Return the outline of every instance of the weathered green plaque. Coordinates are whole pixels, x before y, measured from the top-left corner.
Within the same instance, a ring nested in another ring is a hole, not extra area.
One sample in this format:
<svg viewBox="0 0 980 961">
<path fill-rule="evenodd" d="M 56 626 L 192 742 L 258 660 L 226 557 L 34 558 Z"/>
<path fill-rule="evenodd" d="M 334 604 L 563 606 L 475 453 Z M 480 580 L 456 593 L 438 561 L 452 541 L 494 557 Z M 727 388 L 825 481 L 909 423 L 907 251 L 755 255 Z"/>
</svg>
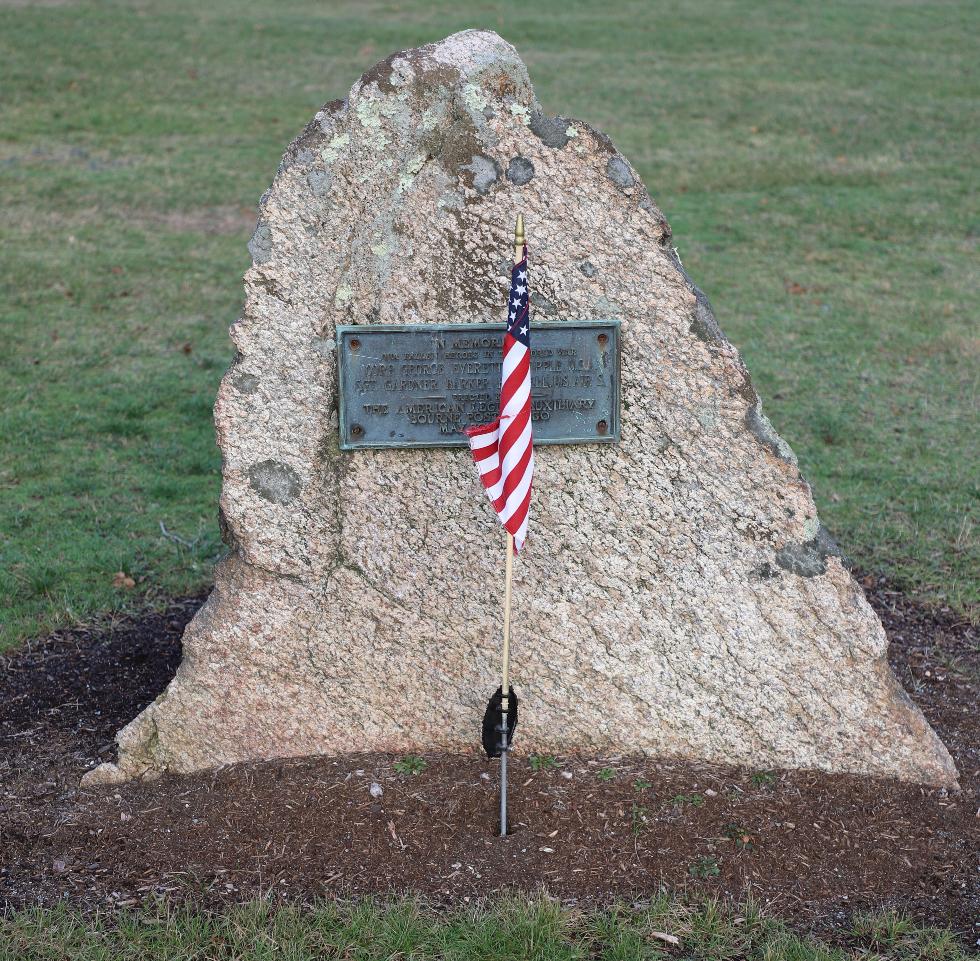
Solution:
<svg viewBox="0 0 980 961">
<path fill-rule="evenodd" d="M 340 449 L 467 446 L 462 428 L 494 419 L 498 411 L 503 324 L 449 324 L 445 325 L 361 325 L 337 327 Z M 619 321 L 572 321 L 532 324 L 532 425 L 536 444 L 610 443 L 619 440 Z"/>
</svg>

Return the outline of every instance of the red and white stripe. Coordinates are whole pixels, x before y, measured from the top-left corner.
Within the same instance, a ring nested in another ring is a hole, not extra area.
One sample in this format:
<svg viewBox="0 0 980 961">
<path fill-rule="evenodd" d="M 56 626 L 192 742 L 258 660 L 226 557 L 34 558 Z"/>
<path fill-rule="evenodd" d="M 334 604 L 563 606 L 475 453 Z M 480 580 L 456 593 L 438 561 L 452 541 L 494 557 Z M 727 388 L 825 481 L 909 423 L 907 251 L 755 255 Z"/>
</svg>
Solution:
<svg viewBox="0 0 980 961">
<path fill-rule="evenodd" d="M 504 336 L 499 418 L 490 423 L 468 428 L 465 432 L 484 487 L 503 526 L 513 536 L 517 553 L 522 549 L 527 534 L 534 461 L 531 418 L 530 348 L 512 334 L 512 329 L 528 326 L 529 314 L 528 304 L 530 297 L 526 296 L 519 316 L 509 324 Z M 526 275 L 526 247 L 523 258 L 514 268 L 514 277 L 522 269 Z"/>
</svg>

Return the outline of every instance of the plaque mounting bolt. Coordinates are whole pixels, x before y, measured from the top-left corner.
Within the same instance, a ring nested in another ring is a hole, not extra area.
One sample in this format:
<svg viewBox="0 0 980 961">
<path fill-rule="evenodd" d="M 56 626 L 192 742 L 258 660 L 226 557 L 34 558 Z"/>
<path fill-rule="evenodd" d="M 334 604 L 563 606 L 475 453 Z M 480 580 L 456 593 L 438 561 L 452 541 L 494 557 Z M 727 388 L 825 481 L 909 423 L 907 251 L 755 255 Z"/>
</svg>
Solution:
<svg viewBox="0 0 980 961">
<path fill-rule="evenodd" d="M 597 422 L 597 432 L 601 435 L 605 435 L 608 430 L 608 426 L 607 421 L 603 419 Z"/>
<path fill-rule="evenodd" d="M 364 433 L 364 428 L 358 424 L 354 424 L 351 428 L 351 433 L 353 437 L 357 438 L 361 437 Z"/>
</svg>

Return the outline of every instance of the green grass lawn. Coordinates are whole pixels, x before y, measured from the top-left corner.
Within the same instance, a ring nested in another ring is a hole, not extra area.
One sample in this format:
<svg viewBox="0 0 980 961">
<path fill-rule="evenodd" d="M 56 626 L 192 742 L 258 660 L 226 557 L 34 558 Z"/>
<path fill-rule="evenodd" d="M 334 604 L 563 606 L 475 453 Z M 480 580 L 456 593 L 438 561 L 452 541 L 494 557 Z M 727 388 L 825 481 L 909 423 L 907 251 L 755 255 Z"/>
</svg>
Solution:
<svg viewBox="0 0 980 961">
<path fill-rule="evenodd" d="M 520 46 L 545 108 L 588 120 L 608 132 L 639 169 L 672 223 L 683 262 L 712 298 L 724 330 L 742 349 L 776 426 L 796 448 L 825 522 L 859 565 L 887 572 L 901 587 L 968 611 L 978 603 L 977 250 L 978 9 L 975 2 L 688 2 L 545 0 L 530 4 L 429 0 L 261 3 L 256 0 L 25 3 L 0 0 L 0 190 L 3 198 L 0 396 L 0 647 L 63 624 L 204 587 L 221 548 L 215 517 L 221 475 L 209 412 L 218 381 L 233 352 L 225 330 L 238 314 L 253 207 L 273 175 L 283 148 L 323 102 L 344 95 L 358 74 L 385 54 L 471 26 L 491 26 Z"/>
<path fill-rule="evenodd" d="M 221 913 L 162 907 L 88 919 L 67 909 L 27 911 L 0 919 L 0 961 L 211 961 L 330 961 L 644 961 L 885 961 L 966 961 L 967 956 L 948 930 L 919 927 L 895 912 L 861 916 L 837 939 L 845 945 L 839 948 L 794 933 L 750 904 L 737 906 L 713 902 L 687 903 L 662 895 L 642 910 L 624 906 L 596 913 L 564 909 L 547 900 L 508 900 L 439 914 L 412 901 L 386 903 L 361 902 L 352 906 L 318 905 L 306 910 L 257 902 Z"/>
</svg>

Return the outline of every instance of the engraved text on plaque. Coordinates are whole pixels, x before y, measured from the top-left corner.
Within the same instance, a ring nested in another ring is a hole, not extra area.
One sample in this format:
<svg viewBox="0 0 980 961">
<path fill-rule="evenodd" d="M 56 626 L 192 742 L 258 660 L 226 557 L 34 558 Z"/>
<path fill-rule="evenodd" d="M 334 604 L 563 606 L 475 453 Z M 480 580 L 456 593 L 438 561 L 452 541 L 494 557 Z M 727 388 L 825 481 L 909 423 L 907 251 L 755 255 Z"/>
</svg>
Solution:
<svg viewBox="0 0 980 961">
<path fill-rule="evenodd" d="M 461 428 L 495 419 L 498 410 L 503 324 L 455 324 L 451 325 L 362 325 L 337 327 L 337 341 L 340 388 L 340 447 L 345 450 L 385 447 L 467 446 Z M 532 421 L 535 444 L 609 443 L 619 438 L 619 323 L 614 321 L 538 323 L 532 326 Z"/>
</svg>

